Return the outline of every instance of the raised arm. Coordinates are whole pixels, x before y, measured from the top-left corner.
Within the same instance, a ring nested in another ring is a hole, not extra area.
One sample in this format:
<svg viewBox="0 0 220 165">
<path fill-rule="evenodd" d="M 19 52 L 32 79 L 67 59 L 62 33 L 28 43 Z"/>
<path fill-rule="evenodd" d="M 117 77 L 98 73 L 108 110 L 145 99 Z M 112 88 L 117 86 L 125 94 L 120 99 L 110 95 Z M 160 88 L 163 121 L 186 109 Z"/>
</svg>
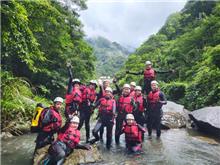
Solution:
<svg viewBox="0 0 220 165">
<path fill-rule="evenodd" d="M 172 70 L 163 71 L 156 69 L 154 69 L 157 74 L 171 73 L 175 73 L 174 72 L 173 68 Z"/>
<path fill-rule="evenodd" d="M 72 90 L 72 81 L 73 77 L 71 69 L 71 66 L 70 65 L 66 66 L 68 67 L 68 73 L 69 79 L 67 91 L 67 94 L 71 94 Z"/>
<path fill-rule="evenodd" d="M 143 75 L 144 73 L 144 71 L 135 72 L 131 72 L 127 70 L 126 73 L 127 74 L 139 75 Z"/>
<path fill-rule="evenodd" d="M 113 91 L 113 95 L 118 94 L 122 93 L 121 92 L 121 90 L 117 83 L 117 79 L 115 77 L 113 80 L 114 85 L 115 83 L 116 90 Z"/>
</svg>

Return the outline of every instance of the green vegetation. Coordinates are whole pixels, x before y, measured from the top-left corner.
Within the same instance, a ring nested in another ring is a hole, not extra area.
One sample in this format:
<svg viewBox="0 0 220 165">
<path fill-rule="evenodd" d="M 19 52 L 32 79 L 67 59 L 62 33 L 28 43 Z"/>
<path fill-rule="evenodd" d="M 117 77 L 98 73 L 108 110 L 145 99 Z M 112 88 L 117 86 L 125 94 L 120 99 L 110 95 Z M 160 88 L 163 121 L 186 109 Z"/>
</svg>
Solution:
<svg viewBox="0 0 220 165">
<path fill-rule="evenodd" d="M 115 42 L 112 42 L 102 37 L 94 37 L 92 38 L 88 38 L 87 41 L 94 49 L 94 53 L 97 59 L 96 68 L 96 73 L 98 77 L 103 76 L 114 76 L 114 75 L 124 64 L 127 58 L 130 53 L 127 49 L 123 47 L 119 44 Z"/>
<path fill-rule="evenodd" d="M 4 123 L 2 127 L 6 126 L 9 121 L 14 120 L 30 118 L 32 114 L 35 104 L 26 100 L 41 101 L 38 96 L 45 97 L 50 100 L 58 96 L 64 97 L 68 78 L 66 63 L 69 62 L 72 64 L 74 77 L 80 78 L 83 82 L 89 79 L 94 75 L 94 67 L 95 57 L 92 48 L 83 39 L 84 35 L 82 31 L 82 25 L 79 19 L 78 10 L 86 9 L 86 5 L 83 0 L 71 2 L 78 8 L 76 9 L 72 9 L 68 8 L 69 5 L 62 5 L 56 1 L 44 0 L 38 0 L 34 1 L 28 0 L 20 1 L 13 0 L 9 1 L 3 1 L 1 6 L 2 30 L 2 37 L 1 48 L 2 52 L 1 75 L 2 82 L 1 87 L 1 101 L 2 111 L 1 118 Z"/>
<path fill-rule="evenodd" d="M 118 74 L 123 75 L 125 70 L 139 71 L 144 69 L 144 62 L 147 60 L 151 60 L 154 64 L 153 68 L 162 68 L 162 70 L 174 69 L 176 73 L 168 75 L 166 74 L 162 75 L 158 75 L 157 79 L 161 82 L 162 88 L 167 94 L 169 99 L 175 100 L 185 105 L 189 109 L 193 110 L 202 107 L 212 105 L 220 105 L 220 2 L 216 1 L 189 1 L 181 12 L 172 14 L 167 20 L 165 24 L 156 35 L 153 35 L 136 50 L 134 54 L 131 55 L 123 68 Z M 142 82 L 143 76 L 136 76 L 128 75 L 120 82 L 122 83 L 133 80 Z"/>
</svg>

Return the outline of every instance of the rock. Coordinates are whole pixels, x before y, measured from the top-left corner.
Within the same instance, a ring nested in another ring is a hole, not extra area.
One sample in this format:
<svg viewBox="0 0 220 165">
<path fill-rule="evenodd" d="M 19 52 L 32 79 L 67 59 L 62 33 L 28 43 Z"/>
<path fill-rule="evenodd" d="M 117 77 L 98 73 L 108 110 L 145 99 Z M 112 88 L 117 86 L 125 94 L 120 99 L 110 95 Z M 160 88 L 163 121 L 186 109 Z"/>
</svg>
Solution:
<svg viewBox="0 0 220 165">
<path fill-rule="evenodd" d="M 168 101 L 167 104 L 162 107 L 163 112 L 162 123 L 161 121 L 162 127 L 162 129 L 179 128 L 182 128 L 186 126 L 186 117 L 184 106 L 180 105 L 170 101 Z"/>
<path fill-rule="evenodd" d="M 169 101 L 167 101 L 167 104 L 162 107 L 164 113 L 165 112 L 175 112 L 176 113 L 177 112 L 181 114 L 185 114 L 184 107 L 183 105 L 177 104 L 173 102 Z"/>
<path fill-rule="evenodd" d="M 69 155 L 66 159 L 64 163 L 64 165 L 68 165 L 83 164 L 92 163 L 101 162 L 102 160 L 101 155 L 98 150 L 96 145 L 93 145 L 91 150 L 89 150 L 75 149 L 74 152 Z M 47 153 L 49 146 L 49 145 L 46 146 L 40 149 L 38 149 L 34 157 L 34 165 L 36 165 L 40 164 L 40 161 L 44 158 Z"/>
<path fill-rule="evenodd" d="M 18 130 L 24 134 L 25 133 L 26 133 L 30 132 L 30 128 L 31 122 L 29 121 L 25 121 L 27 122 L 18 123 L 15 125 L 15 129 Z"/>
<path fill-rule="evenodd" d="M 193 123 L 194 128 L 195 128 L 201 131 L 208 133 L 210 133 L 219 137 L 220 137 L 220 106 L 217 106 L 213 107 L 207 107 L 200 109 L 194 111 L 189 114 L 190 119 L 194 122 Z"/>
<path fill-rule="evenodd" d="M 1 132 L 1 136 L 0 134 L 1 139 L 5 139 L 13 137 L 13 135 L 11 133 L 7 132 Z"/>
<path fill-rule="evenodd" d="M 209 144 L 214 145 L 219 145 L 219 142 L 218 141 L 214 139 L 209 137 L 199 136 L 195 136 L 194 138 L 198 139 Z"/>
</svg>

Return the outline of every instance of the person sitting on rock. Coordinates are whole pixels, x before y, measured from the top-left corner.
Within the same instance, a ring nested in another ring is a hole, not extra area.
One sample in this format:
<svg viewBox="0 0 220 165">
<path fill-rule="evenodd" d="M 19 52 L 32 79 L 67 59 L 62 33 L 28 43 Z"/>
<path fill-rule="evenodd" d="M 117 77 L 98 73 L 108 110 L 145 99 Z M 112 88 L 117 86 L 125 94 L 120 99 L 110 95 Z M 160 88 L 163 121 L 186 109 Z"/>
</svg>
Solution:
<svg viewBox="0 0 220 165">
<path fill-rule="evenodd" d="M 56 97 L 54 100 L 54 105 L 49 107 L 50 108 L 44 108 L 40 116 L 40 129 L 37 137 L 35 143 L 36 141 L 36 145 L 34 153 L 35 155 L 36 150 L 45 146 L 52 143 L 54 140 L 54 133 L 58 132 L 58 131 L 61 127 L 62 123 L 62 119 L 61 115 L 59 111 L 61 108 L 63 102 L 63 98 L 59 97 Z"/>
<path fill-rule="evenodd" d="M 99 140 L 100 139 L 98 133 L 102 127 L 103 128 L 106 127 L 107 129 L 107 137 L 106 148 L 109 149 L 110 149 L 112 141 L 112 130 L 114 123 L 114 119 L 116 108 L 116 102 L 114 98 L 113 97 L 112 92 L 113 92 L 111 88 L 109 87 L 108 86 L 105 90 L 105 96 L 97 101 L 94 107 L 95 108 L 99 106 L 99 112 L 98 116 L 99 116 L 98 120 L 92 132 L 93 132 L 93 136 L 96 137 L 89 142 L 92 144 Z"/>
<path fill-rule="evenodd" d="M 123 124 L 122 132 L 120 133 L 125 133 L 125 137 L 126 147 L 128 153 L 137 153 L 142 151 L 142 134 L 146 131 L 145 128 L 138 124 L 136 122 L 134 118 L 133 114 L 127 114 L 126 117 L 126 121 L 124 125 Z"/>
<path fill-rule="evenodd" d="M 161 135 L 161 129 L 160 129 L 162 114 L 163 114 L 162 110 L 162 106 L 166 104 L 167 104 L 167 102 L 164 93 L 160 91 L 159 87 L 158 86 L 158 82 L 154 80 L 154 81 L 151 82 L 151 85 L 152 91 L 148 94 L 147 99 L 147 113 L 148 119 L 147 123 L 148 133 L 149 138 L 151 138 L 152 130 L 153 123 L 156 129 L 157 138 L 159 138 Z"/>
<path fill-rule="evenodd" d="M 53 164 L 59 165 L 63 164 L 64 161 L 67 156 L 72 153 L 74 149 L 84 149 L 88 150 L 92 148 L 88 145 L 85 145 L 79 144 L 80 140 L 80 131 L 77 129 L 79 124 L 79 119 L 77 116 L 73 116 L 65 125 L 60 131 L 58 134 L 57 140 L 50 146 L 48 150 L 48 154 L 44 160 L 42 161 L 44 165 L 50 165 L 48 164 L 55 165 Z"/>
</svg>

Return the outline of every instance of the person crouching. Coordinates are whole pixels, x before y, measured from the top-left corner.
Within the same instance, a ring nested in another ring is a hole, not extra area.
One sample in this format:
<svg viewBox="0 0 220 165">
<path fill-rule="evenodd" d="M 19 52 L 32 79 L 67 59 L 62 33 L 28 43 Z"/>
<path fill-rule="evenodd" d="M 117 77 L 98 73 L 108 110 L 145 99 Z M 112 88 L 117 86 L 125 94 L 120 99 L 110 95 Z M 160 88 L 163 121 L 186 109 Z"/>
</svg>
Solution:
<svg viewBox="0 0 220 165">
<path fill-rule="evenodd" d="M 127 114 L 126 117 L 126 121 L 122 129 L 122 133 L 125 133 L 125 136 L 126 148 L 129 154 L 130 153 L 137 153 L 142 151 L 142 133 L 144 133 L 146 131 L 145 128 L 138 124 L 136 122 L 134 118 L 133 114 Z"/>
<path fill-rule="evenodd" d="M 73 116 L 72 119 L 70 119 L 69 123 L 68 121 L 58 134 L 57 140 L 49 147 L 48 152 L 48 156 L 43 160 L 43 164 L 54 164 L 59 165 L 63 164 L 65 157 L 66 157 L 75 149 L 84 149 L 89 150 L 91 146 L 87 145 L 83 145 L 79 144 L 80 140 L 80 131 L 77 129 L 79 124 L 79 119 L 77 116 Z"/>
</svg>

